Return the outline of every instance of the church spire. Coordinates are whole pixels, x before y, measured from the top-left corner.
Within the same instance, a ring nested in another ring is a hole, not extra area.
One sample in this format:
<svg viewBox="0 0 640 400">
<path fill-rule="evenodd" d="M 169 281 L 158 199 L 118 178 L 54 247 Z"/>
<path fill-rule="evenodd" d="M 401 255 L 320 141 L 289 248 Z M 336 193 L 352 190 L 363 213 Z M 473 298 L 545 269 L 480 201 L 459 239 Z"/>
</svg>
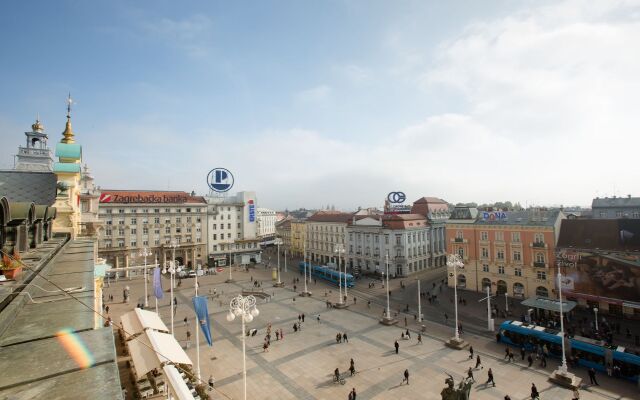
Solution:
<svg viewBox="0 0 640 400">
<path fill-rule="evenodd" d="M 63 133 L 63 138 L 60 143 L 71 144 L 75 143 L 74 134 L 72 130 L 71 121 L 71 105 L 73 101 L 69 92 L 67 100 L 67 120 L 65 130 Z"/>
</svg>

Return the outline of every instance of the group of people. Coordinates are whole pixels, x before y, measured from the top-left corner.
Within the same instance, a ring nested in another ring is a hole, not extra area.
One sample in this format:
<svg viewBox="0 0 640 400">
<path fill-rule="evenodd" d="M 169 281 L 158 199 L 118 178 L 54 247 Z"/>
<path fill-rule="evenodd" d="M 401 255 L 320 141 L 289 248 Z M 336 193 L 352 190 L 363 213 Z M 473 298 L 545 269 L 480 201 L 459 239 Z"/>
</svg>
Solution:
<svg viewBox="0 0 640 400">
<path fill-rule="evenodd" d="M 338 343 L 342 343 L 343 341 L 346 343 L 348 343 L 348 337 L 346 332 L 344 333 L 340 333 L 340 332 L 336 334 L 336 342 Z"/>
</svg>

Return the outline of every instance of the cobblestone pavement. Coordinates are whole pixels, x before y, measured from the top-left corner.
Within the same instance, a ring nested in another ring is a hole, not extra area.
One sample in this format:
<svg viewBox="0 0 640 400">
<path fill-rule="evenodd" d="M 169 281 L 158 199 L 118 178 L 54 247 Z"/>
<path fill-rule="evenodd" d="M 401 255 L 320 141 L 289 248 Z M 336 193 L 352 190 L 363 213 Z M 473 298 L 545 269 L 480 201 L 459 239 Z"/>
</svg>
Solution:
<svg viewBox="0 0 640 400">
<path fill-rule="evenodd" d="M 220 297 L 209 301 L 214 345 L 208 348 L 201 334 L 201 375 L 204 382 L 213 374 L 216 389 L 212 393 L 213 398 L 241 399 L 243 394 L 241 325 L 239 321 L 227 322 L 225 317 L 230 299 L 244 288 L 252 288 L 251 278 L 262 281 L 262 288 L 274 296 L 270 302 L 259 302 L 260 315 L 246 327 L 259 329 L 256 336 L 246 338 L 248 399 L 347 399 L 350 390 L 355 387 L 359 399 L 438 399 L 448 373 L 458 381 L 476 364 L 468 359 L 468 352 L 446 348 L 442 342 L 450 336 L 452 327 L 428 321 L 422 344 L 417 343 L 418 324 L 410 318 L 405 329 L 403 316 L 397 326 L 387 327 L 377 322 L 383 308 L 374 302 L 369 307 L 363 299 L 354 304 L 350 293 L 349 308 L 344 310 L 326 308 L 326 300 L 337 301 L 337 290 L 321 283 L 309 283 L 313 297 L 299 297 L 292 289 L 292 278 L 300 276 L 292 271 L 281 276 L 286 288 L 272 288 L 271 271 L 260 266 L 247 272 L 233 272 L 235 283 L 223 283 L 228 274 L 200 277 L 200 293 L 205 295 L 215 288 Z M 544 399 L 571 399 L 571 392 L 547 381 L 548 375 L 558 365 L 551 360 L 546 369 L 530 368 L 520 361 L 510 364 L 502 360 L 503 347 L 483 336 L 468 333 L 464 336 L 481 356 L 484 368 L 473 371 L 477 382 L 471 391 L 471 399 L 502 399 L 506 393 L 513 399 L 528 399 L 531 383 L 535 383 Z M 116 323 L 121 313 L 130 310 L 144 293 L 142 279 L 113 281 L 105 293 L 114 295 L 114 302 L 110 304 L 110 313 Z M 193 279 L 184 279 L 176 292 L 178 307 L 174 322 L 176 338 L 186 346 L 186 330 L 192 331 L 192 341 L 195 337 L 194 315 L 190 299 L 193 294 Z M 598 375 L 601 386 L 583 386 L 581 399 L 637 399 L 639 391 L 635 385 Z M 160 303 L 159 312 L 169 326 L 170 314 L 168 294 Z M 272 341 L 268 352 L 263 352 L 262 346 L 268 322 L 272 324 Z M 345 385 L 332 383 L 332 372 L 338 367 L 347 380 Z M 133 304 L 122 304 L 122 288 L 130 285 Z M 294 333 L 293 326 L 302 312 L 306 316 L 302 331 Z M 487 368 L 492 368 L 497 386 L 486 386 Z M 336 343 L 337 332 L 347 332 L 349 343 Z M 355 360 L 356 375 L 350 376 L 348 370 L 351 357 Z M 196 359 L 195 344 L 186 350 L 194 363 Z M 284 340 L 275 340 L 275 328 L 284 330 Z M 407 327 L 411 332 L 411 340 L 401 340 L 401 334 Z M 402 384 L 404 369 L 410 372 L 410 384 Z M 573 371 L 588 383 L 586 370 Z M 395 354 L 393 344 L 396 339 L 400 345 L 399 354 Z M 188 319 L 188 327 L 182 322 L 186 315 Z M 152 296 L 149 309 L 155 308 Z"/>
</svg>

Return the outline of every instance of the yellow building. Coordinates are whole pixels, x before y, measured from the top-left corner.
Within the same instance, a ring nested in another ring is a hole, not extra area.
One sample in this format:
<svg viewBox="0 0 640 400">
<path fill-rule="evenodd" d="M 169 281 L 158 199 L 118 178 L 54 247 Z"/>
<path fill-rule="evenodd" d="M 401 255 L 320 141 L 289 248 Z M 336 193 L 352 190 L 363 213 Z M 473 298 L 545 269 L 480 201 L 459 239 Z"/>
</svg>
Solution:
<svg viewBox="0 0 640 400">
<path fill-rule="evenodd" d="M 295 256 L 301 256 L 303 252 L 303 245 L 306 239 L 306 221 L 301 219 L 291 220 L 290 227 L 290 241 L 291 245 L 290 250 L 291 254 Z"/>
</svg>

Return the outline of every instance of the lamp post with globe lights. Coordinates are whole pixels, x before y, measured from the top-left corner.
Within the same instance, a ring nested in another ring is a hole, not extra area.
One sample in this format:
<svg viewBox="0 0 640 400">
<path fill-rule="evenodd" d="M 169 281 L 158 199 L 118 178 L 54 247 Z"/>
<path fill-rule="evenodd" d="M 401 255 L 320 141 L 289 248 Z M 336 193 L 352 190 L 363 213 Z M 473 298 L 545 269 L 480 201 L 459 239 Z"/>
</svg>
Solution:
<svg viewBox="0 0 640 400">
<path fill-rule="evenodd" d="M 337 253 L 337 264 L 339 292 L 339 301 L 335 304 L 335 308 L 348 308 L 347 302 L 343 302 L 342 288 L 343 282 L 341 267 L 341 254 L 344 254 L 345 250 L 343 244 L 336 244 L 334 248 L 334 252 Z M 347 296 L 346 291 L 346 278 L 345 281 L 345 297 Z"/>
<path fill-rule="evenodd" d="M 250 323 L 253 319 L 259 315 L 259 311 L 256 306 L 256 299 L 253 295 L 245 296 L 239 295 L 231 300 L 230 305 L 229 312 L 226 317 L 227 321 L 232 322 L 236 317 L 240 317 L 242 325 L 241 331 L 242 341 L 243 363 L 244 400 L 247 400 L 247 387 L 246 368 L 245 323 Z"/>
<path fill-rule="evenodd" d="M 459 335 L 458 313 L 457 286 L 457 269 L 459 268 L 463 269 L 464 265 L 461 258 L 459 254 L 449 254 L 447 261 L 447 266 L 453 269 L 453 271 L 449 273 L 449 277 L 453 277 L 454 297 L 454 310 L 455 318 L 454 333 L 454 337 L 450 339 L 446 344 L 449 347 L 454 348 L 459 350 L 462 349 L 468 345 L 465 341 L 461 339 Z"/>
<path fill-rule="evenodd" d="M 386 311 L 384 317 L 379 321 L 384 325 L 393 325 L 398 323 L 398 321 L 391 317 L 390 306 L 390 300 L 389 283 L 388 278 L 389 280 L 389 260 L 388 249 L 385 255 L 385 261 L 386 269 L 385 273 L 386 277 L 386 284 L 385 289 L 386 293 L 387 303 Z"/>
<path fill-rule="evenodd" d="M 171 330 L 172 336 L 174 333 L 174 317 L 175 311 L 174 294 L 174 290 L 175 274 L 181 271 L 183 269 L 175 264 L 177 263 L 173 260 L 171 260 L 167 269 L 166 264 L 162 271 L 163 274 L 170 273 L 170 298 L 171 306 L 170 310 L 171 318 Z"/>
<path fill-rule="evenodd" d="M 141 256 L 144 258 L 144 299 L 145 297 L 144 304 L 145 308 L 149 307 L 148 306 L 148 299 L 147 278 L 148 278 L 147 271 L 147 257 L 153 254 L 146 248 L 148 247 L 144 247 L 139 254 Z"/>
<path fill-rule="evenodd" d="M 277 276 L 277 282 L 272 286 L 277 287 L 283 287 L 284 285 L 285 284 L 281 281 L 280 270 L 280 245 L 284 243 L 283 242 L 281 238 L 276 238 L 275 243 L 277 247 L 277 272 L 276 270 Z M 285 264 L 286 262 L 286 257 L 285 259 Z"/>
</svg>

